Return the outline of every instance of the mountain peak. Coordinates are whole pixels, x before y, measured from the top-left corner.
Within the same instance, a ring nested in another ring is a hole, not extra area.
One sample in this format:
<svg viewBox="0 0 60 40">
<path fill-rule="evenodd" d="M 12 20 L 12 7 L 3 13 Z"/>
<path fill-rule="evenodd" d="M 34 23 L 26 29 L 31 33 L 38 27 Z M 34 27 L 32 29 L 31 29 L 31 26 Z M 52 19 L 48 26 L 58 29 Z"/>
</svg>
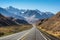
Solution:
<svg viewBox="0 0 60 40">
<path fill-rule="evenodd" d="M 4 8 L 0 7 L 0 11 L 2 10 L 6 10 Z"/>
<path fill-rule="evenodd" d="M 10 7 L 7 7 L 7 9 L 16 9 L 12 6 L 8 6 Z"/>
<path fill-rule="evenodd" d="M 11 7 L 13 6 L 8 6 Z"/>
</svg>

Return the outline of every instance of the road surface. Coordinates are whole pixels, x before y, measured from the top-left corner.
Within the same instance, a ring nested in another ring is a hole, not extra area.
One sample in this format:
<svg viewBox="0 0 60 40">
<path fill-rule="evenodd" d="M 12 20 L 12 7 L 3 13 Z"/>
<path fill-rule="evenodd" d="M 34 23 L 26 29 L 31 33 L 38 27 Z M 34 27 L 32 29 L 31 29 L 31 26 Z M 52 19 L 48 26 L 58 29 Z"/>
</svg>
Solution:
<svg viewBox="0 0 60 40">
<path fill-rule="evenodd" d="M 27 34 L 21 39 L 19 40 L 49 40 L 46 38 L 45 37 L 36 27 L 34 27 L 30 30 L 31 31 L 27 33 L 29 34 Z"/>
<path fill-rule="evenodd" d="M 51 40 L 51 38 L 53 39 L 53 37 L 50 37 L 48 34 L 46 35 L 43 34 L 43 33 L 40 32 L 33 24 L 33 27 L 30 29 L 22 32 L 16 33 L 8 36 L 0 37 L 0 40 Z M 48 36 L 47 36 L 48 35 Z M 55 39 L 54 40 L 55 40 Z M 58 39 L 57 40 L 58 40 Z"/>
<path fill-rule="evenodd" d="M 27 30 L 25 31 L 13 34 L 8 36 L 0 37 L 0 40 L 18 40 L 20 37 L 20 40 L 23 36 L 24 35 L 31 30 Z"/>
</svg>

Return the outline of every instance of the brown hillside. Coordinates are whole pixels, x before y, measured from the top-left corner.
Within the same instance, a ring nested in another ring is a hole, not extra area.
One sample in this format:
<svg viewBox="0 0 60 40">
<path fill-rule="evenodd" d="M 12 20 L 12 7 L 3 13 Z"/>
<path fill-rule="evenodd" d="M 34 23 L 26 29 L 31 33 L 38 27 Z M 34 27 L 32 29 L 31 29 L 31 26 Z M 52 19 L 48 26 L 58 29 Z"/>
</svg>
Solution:
<svg viewBox="0 0 60 40">
<path fill-rule="evenodd" d="M 49 20 L 45 22 L 41 25 L 39 25 L 47 30 L 59 31 L 60 29 L 60 13 L 59 11 L 56 15 L 49 19 L 47 19 Z"/>
<path fill-rule="evenodd" d="M 1 14 L 0 15 L 0 26 L 4 26 L 13 25 L 17 25 L 15 22 L 10 19 L 9 18 L 11 17 L 8 18 L 4 16 Z"/>
<path fill-rule="evenodd" d="M 60 12 L 59 12 L 54 16 L 52 17 L 42 24 L 38 26 L 40 28 L 53 35 L 60 37 Z"/>
</svg>

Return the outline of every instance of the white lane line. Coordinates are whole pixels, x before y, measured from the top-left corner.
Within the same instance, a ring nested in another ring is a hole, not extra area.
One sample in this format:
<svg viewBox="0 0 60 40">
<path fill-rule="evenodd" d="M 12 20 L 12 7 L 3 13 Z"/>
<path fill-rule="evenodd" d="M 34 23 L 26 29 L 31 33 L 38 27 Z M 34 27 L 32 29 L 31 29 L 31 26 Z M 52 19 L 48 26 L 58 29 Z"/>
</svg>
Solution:
<svg viewBox="0 0 60 40">
<path fill-rule="evenodd" d="M 43 36 L 43 35 L 40 31 L 41 36 L 46 40 L 47 40 L 47 38 Z"/>
<path fill-rule="evenodd" d="M 31 30 L 30 28 L 30 31 L 26 33 L 18 39 L 16 40 L 20 40 L 25 36 L 31 32 L 32 29 L 33 31 L 33 27 Z"/>
<path fill-rule="evenodd" d="M 1 39 L 7 38 L 15 35 L 26 31 L 22 31 L 23 32 L 20 32 L 9 35 L 1 37 L 0 38 Z M 25 30 L 27 31 L 29 30 Z"/>
<path fill-rule="evenodd" d="M 47 40 L 49 39 L 49 40 L 52 40 L 48 38 L 47 36 L 45 38 L 44 35 L 40 32 L 43 38 L 43 37 Z M 47 37 L 47 38 L 46 38 Z M 47 39 L 48 38 L 48 39 Z"/>
<path fill-rule="evenodd" d="M 47 40 L 47 38 L 43 36 L 43 34 L 38 30 L 43 38 L 46 40 Z M 36 26 L 34 25 L 32 26 L 36 28 Z"/>
<path fill-rule="evenodd" d="M 16 40 L 21 40 L 24 36 L 28 34 L 30 32 L 28 32 L 26 33 L 18 39 Z"/>
</svg>

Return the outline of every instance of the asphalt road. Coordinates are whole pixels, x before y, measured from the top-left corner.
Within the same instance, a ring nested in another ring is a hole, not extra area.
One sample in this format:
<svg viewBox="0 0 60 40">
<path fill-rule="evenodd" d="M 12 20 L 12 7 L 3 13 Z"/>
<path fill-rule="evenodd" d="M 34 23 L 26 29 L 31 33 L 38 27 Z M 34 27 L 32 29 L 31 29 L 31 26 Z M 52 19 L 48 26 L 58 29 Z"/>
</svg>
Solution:
<svg viewBox="0 0 60 40">
<path fill-rule="evenodd" d="M 17 40 L 22 38 L 23 36 L 24 35 L 31 30 L 27 30 L 22 32 L 21 32 L 10 35 L 2 37 L 0 37 L 0 40 Z"/>
<path fill-rule="evenodd" d="M 35 27 L 33 27 L 22 39 L 19 40 L 47 40 L 39 30 Z"/>
<path fill-rule="evenodd" d="M 52 40 L 48 38 L 50 37 L 50 38 L 52 37 L 48 36 L 47 36 L 40 32 L 35 26 L 34 24 L 33 27 L 31 29 L 21 32 L 13 34 L 8 36 L 0 37 L 0 40 Z M 55 39 L 54 38 L 54 40 L 55 40 Z"/>
</svg>

